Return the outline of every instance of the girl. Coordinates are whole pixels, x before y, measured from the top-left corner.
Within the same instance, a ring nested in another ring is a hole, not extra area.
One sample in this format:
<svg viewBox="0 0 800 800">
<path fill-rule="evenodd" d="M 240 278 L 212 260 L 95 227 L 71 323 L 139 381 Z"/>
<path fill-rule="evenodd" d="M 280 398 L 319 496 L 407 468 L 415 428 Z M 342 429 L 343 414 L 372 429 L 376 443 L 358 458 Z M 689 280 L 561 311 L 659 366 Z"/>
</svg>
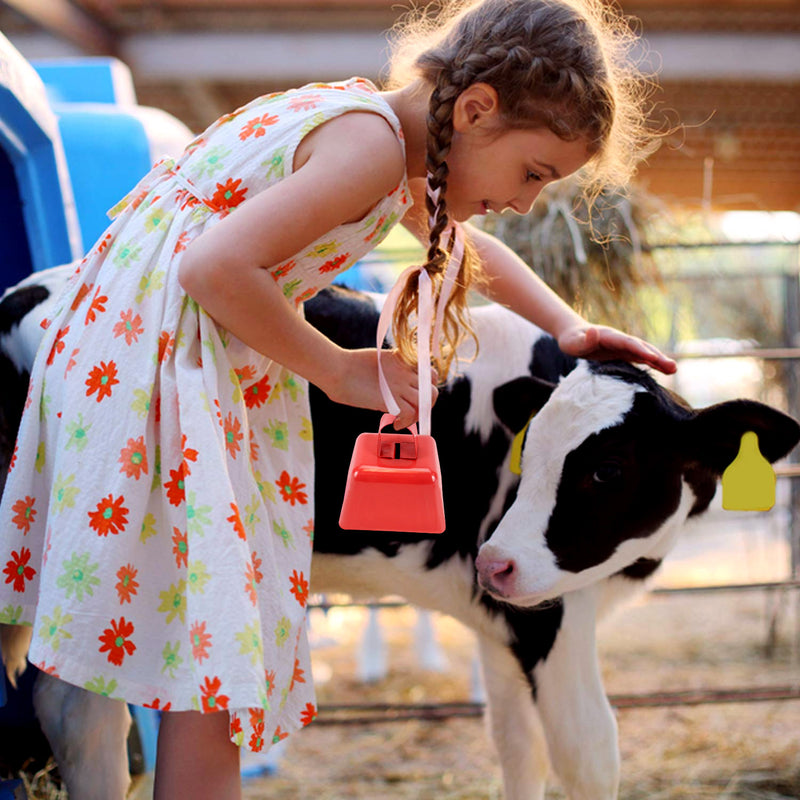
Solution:
<svg viewBox="0 0 800 800">
<path fill-rule="evenodd" d="M 406 34 L 390 92 L 359 78 L 263 97 L 212 124 L 176 161 L 163 161 L 111 212 L 114 221 L 77 270 L 54 313 L 33 370 L 29 398 L 0 511 L 0 558 L 6 578 L 0 602 L 8 620 L 34 626 L 31 660 L 65 680 L 128 702 L 162 708 L 155 797 L 239 798 L 238 748 L 264 749 L 315 717 L 304 623 L 313 527 L 313 470 L 307 380 L 341 403 L 381 410 L 375 350 L 343 351 L 303 320 L 303 302 L 370 250 L 400 218 L 429 245 L 427 269 L 438 287 L 447 257 L 443 232 L 450 223 L 492 210 L 526 213 L 545 184 L 583 169 L 596 186 L 625 176 L 646 146 L 636 76 L 624 59 L 625 37 L 594 0 L 485 0 L 453 10 L 432 35 Z M 470 228 L 457 290 L 448 303 L 442 378 L 465 323 L 466 295 L 480 272 L 484 291 L 553 334 L 566 353 L 595 358 L 624 358 L 670 372 L 675 365 L 648 344 L 609 328 L 592 326 L 559 300 L 511 251 L 484 234 Z M 418 286 L 410 279 L 395 319 L 396 350 L 384 362 L 388 383 L 401 408 L 395 426 L 404 428 L 416 418 L 417 385 L 410 325 Z M 410 49 L 412 75 L 397 77 Z"/>
</svg>

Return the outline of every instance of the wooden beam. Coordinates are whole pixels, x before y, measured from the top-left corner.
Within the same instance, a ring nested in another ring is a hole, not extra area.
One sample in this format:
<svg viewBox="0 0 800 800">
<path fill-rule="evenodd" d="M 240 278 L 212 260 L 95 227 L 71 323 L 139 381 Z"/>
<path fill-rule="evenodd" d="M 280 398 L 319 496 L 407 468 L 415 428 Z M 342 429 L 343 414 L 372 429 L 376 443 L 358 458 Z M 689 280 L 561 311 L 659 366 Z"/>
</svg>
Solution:
<svg viewBox="0 0 800 800">
<path fill-rule="evenodd" d="M 360 8 L 401 10 L 412 5 L 408 3 L 400 3 L 396 0 L 159 0 L 157 6 L 164 9 L 177 8 L 189 8 L 252 9 L 265 10 L 291 8 L 295 9 L 314 8 L 347 9 Z M 704 0 L 704 5 L 710 8 L 750 8 L 767 12 L 771 10 L 800 9 L 799 0 Z M 621 0 L 620 4 L 624 12 L 630 13 L 630 8 L 659 9 L 697 7 L 697 0 Z M 139 9 L 142 5 L 141 0 L 81 0 L 82 6 L 100 11 L 112 7 L 118 9 Z M 435 0 L 418 0 L 417 5 L 425 6 Z"/>
<path fill-rule="evenodd" d="M 156 7 L 162 10 L 184 10 L 188 9 L 207 10 L 253 10 L 264 11 L 289 9 L 294 10 L 314 10 L 325 9 L 344 10 L 382 9 L 395 10 L 399 13 L 401 9 L 396 0 L 159 0 Z M 139 10 L 143 7 L 141 0 L 112 0 L 111 5 L 118 10 Z M 83 6 L 100 12 L 110 4 L 105 0 L 82 0 Z M 423 0 L 422 5 L 427 1 Z"/>
<path fill-rule="evenodd" d="M 96 55 L 117 55 L 118 43 L 112 33 L 89 15 L 67 0 L 3 0 L 4 4 L 48 32 L 75 45 L 87 54 Z"/>
</svg>

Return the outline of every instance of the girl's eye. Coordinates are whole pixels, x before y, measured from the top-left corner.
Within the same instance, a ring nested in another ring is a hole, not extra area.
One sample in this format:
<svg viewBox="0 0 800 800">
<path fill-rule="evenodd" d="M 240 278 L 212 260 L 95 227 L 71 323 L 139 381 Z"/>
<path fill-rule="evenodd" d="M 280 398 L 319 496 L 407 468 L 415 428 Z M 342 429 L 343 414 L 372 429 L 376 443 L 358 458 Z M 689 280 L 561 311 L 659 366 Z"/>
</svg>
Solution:
<svg viewBox="0 0 800 800">
<path fill-rule="evenodd" d="M 538 181 L 542 181 L 542 176 L 534 171 L 528 170 L 526 174 L 526 181 L 530 181 L 533 180 Z"/>
</svg>

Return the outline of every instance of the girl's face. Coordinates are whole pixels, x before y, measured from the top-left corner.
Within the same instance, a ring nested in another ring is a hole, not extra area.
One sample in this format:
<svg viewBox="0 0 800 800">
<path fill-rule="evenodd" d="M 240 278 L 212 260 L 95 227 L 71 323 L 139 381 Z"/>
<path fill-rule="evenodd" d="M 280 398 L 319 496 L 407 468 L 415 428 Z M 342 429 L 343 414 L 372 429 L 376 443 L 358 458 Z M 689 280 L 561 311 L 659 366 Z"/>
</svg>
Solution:
<svg viewBox="0 0 800 800">
<path fill-rule="evenodd" d="M 547 128 L 502 129 L 495 95 L 489 86 L 485 91 L 482 84 L 475 84 L 461 94 L 454 110 L 454 133 L 447 161 L 449 169 L 447 196 L 448 213 L 452 219 L 463 221 L 472 216 L 509 209 L 519 214 L 527 214 L 545 185 L 575 172 L 589 160 L 590 156 L 585 140 L 564 141 Z"/>
</svg>

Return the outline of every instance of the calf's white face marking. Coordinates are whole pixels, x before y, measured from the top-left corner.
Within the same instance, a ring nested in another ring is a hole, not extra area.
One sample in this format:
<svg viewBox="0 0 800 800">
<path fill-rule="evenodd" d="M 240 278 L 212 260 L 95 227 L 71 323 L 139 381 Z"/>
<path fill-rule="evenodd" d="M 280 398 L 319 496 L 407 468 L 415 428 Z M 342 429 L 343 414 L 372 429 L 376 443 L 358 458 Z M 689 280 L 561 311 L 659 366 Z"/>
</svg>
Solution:
<svg viewBox="0 0 800 800">
<path fill-rule="evenodd" d="M 668 534 L 665 525 L 661 526 L 649 536 L 625 540 L 611 547 L 611 556 L 585 569 L 567 570 L 559 566 L 557 555 L 548 543 L 548 534 L 568 456 L 592 436 L 619 425 L 634 406 L 637 393 L 646 391 L 641 385 L 591 371 L 586 363 L 582 363 L 558 385 L 545 407 L 531 420 L 522 456 L 522 475 L 517 497 L 488 541 L 481 547 L 476 564 L 480 585 L 493 596 L 517 605 L 532 606 L 606 577 L 629 565 L 655 545 L 654 538 L 659 539 Z M 686 513 L 671 515 L 683 520 L 691 507 L 692 493 L 684 490 L 678 507 Z"/>
</svg>

